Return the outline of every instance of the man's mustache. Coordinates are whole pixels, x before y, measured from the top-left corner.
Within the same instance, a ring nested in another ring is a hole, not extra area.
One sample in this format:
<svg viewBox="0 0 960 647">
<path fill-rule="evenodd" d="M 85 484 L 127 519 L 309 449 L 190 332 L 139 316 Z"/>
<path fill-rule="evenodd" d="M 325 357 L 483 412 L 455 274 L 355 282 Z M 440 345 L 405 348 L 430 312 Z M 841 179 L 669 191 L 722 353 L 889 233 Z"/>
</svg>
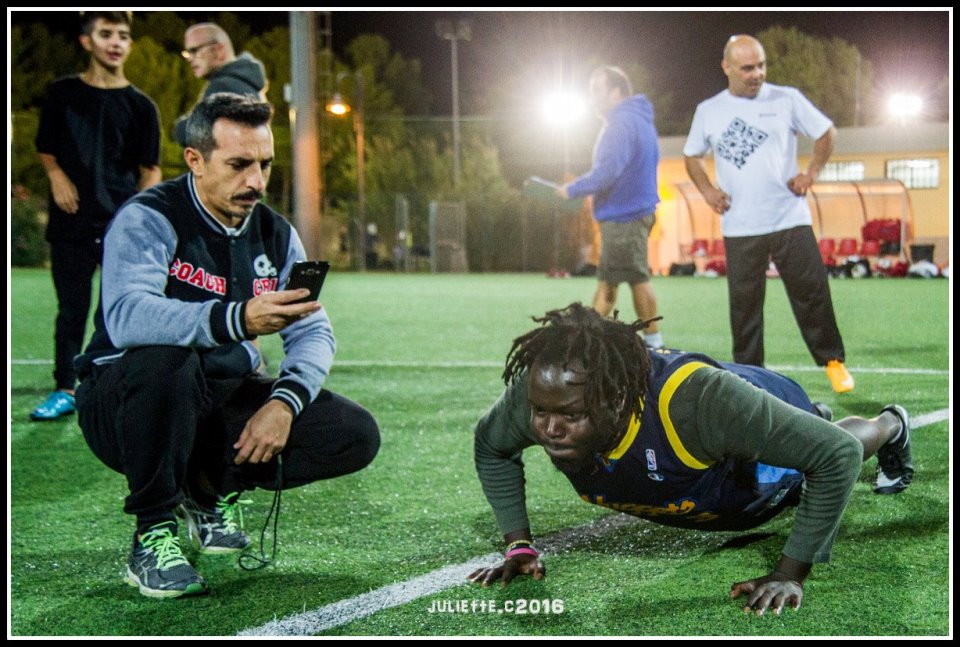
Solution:
<svg viewBox="0 0 960 647">
<path fill-rule="evenodd" d="M 237 200 L 259 200 L 263 198 L 264 193 L 254 190 L 253 190 L 240 194 L 234 195 L 232 199 Z"/>
</svg>

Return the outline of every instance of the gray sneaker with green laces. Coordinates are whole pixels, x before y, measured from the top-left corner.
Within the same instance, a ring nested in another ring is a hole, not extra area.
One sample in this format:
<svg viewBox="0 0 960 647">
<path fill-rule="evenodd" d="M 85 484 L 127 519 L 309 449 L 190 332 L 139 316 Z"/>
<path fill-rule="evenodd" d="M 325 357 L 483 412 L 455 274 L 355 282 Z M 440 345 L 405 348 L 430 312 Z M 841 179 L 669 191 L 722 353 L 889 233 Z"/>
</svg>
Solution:
<svg viewBox="0 0 960 647">
<path fill-rule="evenodd" d="M 251 504 L 250 500 L 240 500 L 240 493 L 234 492 L 219 498 L 213 508 L 208 508 L 198 504 L 188 493 L 176 513 L 185 520 L 190 538 L 201 553 L 212 554 L 235 553 L 243 550 L 250 544 L 250 540 L 243 530 L 243 522 L 242 505 Z"/>
<path fill-rule="evenodd" d="M 129 585 L 138 587 L 142 595 L 154 598 L 169 598 L 185 596 L 199 595 L 207 592 L 207 584 L 184 556 L 180 548 L 176 524 L 172 522 L 165 522 L 153 526 L 135 539 L 129 556 L 125 580 Z"/>
</svg>

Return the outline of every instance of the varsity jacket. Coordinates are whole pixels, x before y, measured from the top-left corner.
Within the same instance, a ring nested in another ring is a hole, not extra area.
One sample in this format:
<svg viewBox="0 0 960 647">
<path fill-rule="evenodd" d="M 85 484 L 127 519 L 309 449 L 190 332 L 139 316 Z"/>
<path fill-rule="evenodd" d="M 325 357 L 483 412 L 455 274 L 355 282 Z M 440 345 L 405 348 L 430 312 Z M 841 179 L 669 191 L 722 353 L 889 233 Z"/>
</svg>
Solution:
<svg viewBox="0 0 960 647">
<path fill-rule="evenodd" d="M 285 219 L 261 202 L 237 229 L 225 227 L 202 205 L 190 172 L 132 197 L 117 213 L 106 234 L 100 298 L 94 335 L 84 353 L 74 362 L 81 380 L 95 367 L 114 363 L 128 348 L 160 344 L 196 348 L 203 359 L 205 375 L 218 378 L 241 377 L 255 372 L 261 358 L 245 325 L 246 301 L 264 292 L 282 289 L 294 262 L 305 260 L 305 252 L 297 233 Z M 285 401 L 297 416 L 317 395 L 330 369 L 336 345 L 329 317 L 323 309 L 281 331 L 285 353 L 271 397 Z"/>
</svg>

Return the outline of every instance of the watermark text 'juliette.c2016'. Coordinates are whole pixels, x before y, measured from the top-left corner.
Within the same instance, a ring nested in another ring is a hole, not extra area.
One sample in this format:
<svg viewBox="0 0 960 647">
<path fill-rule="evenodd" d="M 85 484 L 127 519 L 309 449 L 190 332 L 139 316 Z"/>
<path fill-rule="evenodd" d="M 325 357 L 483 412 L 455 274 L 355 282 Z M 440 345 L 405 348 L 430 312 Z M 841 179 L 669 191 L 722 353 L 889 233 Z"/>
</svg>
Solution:
<svg viewBox="0 0 960 647">
<path fill-rule="evenodd" d="M 564 613 L 564 600 L 560 599 L 520 599 L 511 600 L 445 599 L 432 600 L 428 613 L 477 614 L 546 615 Z"/>
</svg>

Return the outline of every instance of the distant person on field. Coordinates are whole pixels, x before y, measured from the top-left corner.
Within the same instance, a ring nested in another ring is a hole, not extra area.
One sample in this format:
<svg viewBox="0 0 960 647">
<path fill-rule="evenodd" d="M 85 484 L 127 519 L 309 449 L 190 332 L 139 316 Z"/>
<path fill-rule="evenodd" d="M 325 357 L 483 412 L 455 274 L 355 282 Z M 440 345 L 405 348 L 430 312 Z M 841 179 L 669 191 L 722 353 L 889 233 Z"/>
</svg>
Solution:
<svg viewBox="0 0 960 647">
<path fill-rule="evenodd" d="M 468 578 L 485 586 L 523 574 L 542 579 L 547 571 L 534 546 L 525 502 L 524 449 L 539 444 L 584 501 L 666 525 L 704 531 L 740 531 L 754 529 L 792 506 L 797 510 L 789 538 L 776 565 L 768 574 L 732 584 L 731 597 L 746 596 L 745 608 L 760 614 L 769 609 L 779 613 L 787 603 L 798 609 L 803 597 L 803 583 L 814 563 L 828 562 L 841 520 L 864 461 L 877 454 L 876 494 L 896 494 L 906 489 L 914 476 L 908 412 L 900 405 L 885 406 L 876 418 L 847 417 L 833 424 L 828 407 L 811 401 L 800 386 L 788 378 L 759 367 L 718 362 L 703 354 L 649 349 L 640 338 L 645 322 L 626 323 L 604 317 L 577 302 L 534 319 L 542 325 L 513 340 L 503 376 L 508 387 L 476 426 L 474 450 L 477 473 L 507 545 L 503 563 L 474 571 Z"/>
<path fill-rule="evenodd" d="M 254 95 L 265 101 L 268 82 L 262 62 L 246 52 L 236 56 L 230 36 L 217 24 L 208 22 L 193 25 L 186 30 L 184 36 L 184 48 L 181 54 L 188 63 L 196 77 L 207 81 L 198 101 L 216 92 L 228 92 L 246 95 Z M 186 114 L 178 119 L 175 125 L 175 140 L 184 146 L 184 131 Z"/>
<path fill-rule="evenodd" d="M 832 122 L 795 88 L 765 83 L 766 63 L 763 45 L 750 35 L 731 36 L 725 47 L 721 66 L 728 79 L 728 88 L 698 105 L 684 149 L 686 170 L 710 207 L 720 214 L 726 254 L 730 320 L 733 337 L 733 360 L 739 363 L 764 366 L 764 300 L 769 262 L 774 261 L 806 344 L 817 365 L 824 367 L 833 390 L 840 393 L 851 391 L 856 383 L 845 366 L 845 350 L 835 317 L 827 275 L 814 234 L 806 194 L 832 153 L 837 133 Z M 815 140 L 812 158 L 803 173 L 797 168 L 797 132 Z M 709 149 L 714 153 L 718 187 L 709 180 L 703 158 Z"/>
<path fill-rule="evenodd" d="M 654 125 L 654 113 L 652 103 L 642 94 L 633 95 L 628 77 L 619 67 L 606 66 L 595 69 L 590 78 L 589 89 L 591 103 L 604 124 L 595 143 L 592 167 L 589 172 L 559 187 L 556 192 L 565 199 L 593 196 L 593 215 L 601 227 L 601 255 L 597 275 L 598 282 L 592 305 L 602 315 L 609 315 L 616 303 L 619 283 L 629 283 L 637 318 L 650 321 L 644 340 L 652 348 L 664 347 L 658 323 L 652 320 L 657 313 L 657 303 L 650 279 L 648 256 L 648 236 L 656 220 L 656 207 L 659 202 L 657 175 L 659 156 L 658 135 Z"/>
<path fill-rule="evenodd" d="M 125 78 L 123 66 L 133 47 L 131 33 L 132 11 L 81 12 L 80 44 L 90 57 L 86 71 L 54 80 L 47 89 L 35 142 L 38 155 L 50 182 L 49 211 L 46 238 L 50 245 L 51 271 L 58 304 L 55 328 L 54 377 L 56 388 L 31 414 L 32 420 L 53 420 L 75 412 L 74 393 L 77 378 L 72 364 L 82 345 L 91 304 L 91 291 L 94 273 L 102 258 L 104 230 L 116 211 L 130 196 L 161 181 L 160 158 L 160 121 L 156 104 Z"/>
</svg>

